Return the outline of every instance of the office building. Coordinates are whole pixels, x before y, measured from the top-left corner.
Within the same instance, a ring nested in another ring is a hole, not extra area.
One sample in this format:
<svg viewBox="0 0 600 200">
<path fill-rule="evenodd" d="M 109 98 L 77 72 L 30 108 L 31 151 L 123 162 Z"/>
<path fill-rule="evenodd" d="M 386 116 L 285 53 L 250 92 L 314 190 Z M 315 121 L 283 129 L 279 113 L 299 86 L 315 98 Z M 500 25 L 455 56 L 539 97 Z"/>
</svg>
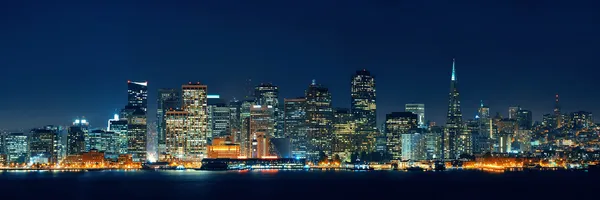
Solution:
<svg viewBox="0 0 600 200">
<path fill-rule="evenodd" d="M 230 135 L 231 111 L 228 105 L 221 99 L 219 95 L 208 95 L 208 105 L 207 109 L 209 125 L 208 126 L 208 138 L 210 139 L 215 138 L 226 137 Z"/>
<path fill-rule="evenodd" d="M 355 152 L 370 152 L 369 145 L 369 141 L 366 141 L 364 137 L 356 137 L 359 136 L 356 131 L 356 122 L 352 113 L 349 109 L 341 108 L 335 108 L 334 111 L 334 115 L 332 125 L 333 130 L 333 134 L 332 149 L 334 154 L 338 154 L 341 157 L 346 157 Z"/>
<path fill-rule="evenodd" d="M 240 148 L 239 144 L 236 144 L 231 141 L 231 136 L 226 136 L 228 137 L 215 138 L 213 139 L 211 144 L 208 148 L 208 158 L 226 158 L 235 159 L 239 157 L 240 157 Z"/>
<path fill-rule="evenodd" d="M 5 151 L 7 158 L 7 163 L 26 163 L 28 160 L 29 145 L 28 140 L 28 136 L 21 133 L 12 133 L 5 135 L 4 140 L 5 147 Z"/>
<path fill-rule="evenodd" d="M 128 102 L 127 106 L 132 107 L 136 107 L 141 109 L 145 112 L 147 112 L 147 89 L 148 83 L 147 81 L 139 82 L 128 81 Z"/>
<path fill-rule="evenodd" d="M 443 138 L 444 130 L 442 127 L 436 126 L 430 126 L 427 131 L 425 135 L 426 144 L 426 159 L 431 160 L 438 160 L 442 158 L 443 150 Z"/>
<path fill-rule="evenodd" d="M 186 145 L 188 144 L 187 140 L 189 136 L 187 131 L 189 127 L 187 121 L 189 116 L 189 112 L 183 111 L 170 110 L 165 113 L 165 119 L 166 123 L 165 130 L 165 153 L 160 155 L 159 156 L 159 160 L 165 161 L 178 160 L 184 160 L 186 157 Z"/>
<path fill-rule="evenodd" d="M 183 108 L 188 114 L 188 119 L 186 123 L 188 124 L 187 137 L 185 148 L 186 160 L 197 162 L 202 160 L 206 155 L 206 149 L 208 140 L 207 136 L 208 132 L 207 97 L 207 86 L 199 83 L 191 83 L 182 86 Z"/>
<path fill-rule="evenodd" d="M 424 129 L 412 129 L 405 133 L 401 134 L 401 145 L 402 143 L 401 158 L 402 160 L 415 161 L 425 160 L 427 155 L 427 151 L 426 147 L 427 143 L 424 132 Z"/>
<path fill-rule="evenodd" d="M 168 88 L 158 89 L 157 107 L 158 105 L 157 114 L 157 139 L 158 151 L 159 155 L 164 154 L 166 146 L 166 136 L 165 134 L 166 130 L 166 126 L 165 113 L 170 110 L 181 110 L 181 93 L 178 89 Z"/>
<path fill-rule="evenodd" d="M 386 115 L 386 121 L 385 123 L 386 127 L 387 143 L 388 148 L 387 152 L 391 155 L 392 160 L 402 160 L 402 134 L 408 133 L 408 131 L 412 129 L 417 128 L 418 124 L 418 115 L 411 112 L 393 112 Z"/>
<path fill-rule="evenodd" d="M 121 111 L 121 118 L 127 120 L 127 153 L 132 155 L 134 162 L 146 162 L 147 156 L 147 119 L 145 111 L 139 107 L 134 107 L 126 106 L 126 108 Z"/>
<path fill-rule="evenodd" d="M 331 94 L 327 88 L 321 85 L 317 84 L 314 79 L 305 92 L 306 102 L 307 132 L 307 138 L 309 142 L 309 146 L 307 154 L 308 159 L 314 160 L 315 159 L 319 159 L 319 155 L 322 151 L 325 155 L 331 155 L 331 144 L 332 138 L 331 127 L 333 115 L 331 104 Z"/>
<path fill-rule="evenodd" d="M 307 145 L 306 106 L 306 98 L 296 98 L 294 99 L 284 99 L 284 129 L 285 137 L 290 138 L 291 145 L 292 157 L 306 158 L 307 149 L 308 143 Z"/>
<path fill-rule="evenodd" d="M 251 151 L 246 153 L 246 156 L 250 158 L 260 158 L 264 156 L 269 156 L 270 154 L 269 145 L 270 147 L 270 138 L 269 133 L 272 133 L 275 125 L 273 122 L 274 121 L 272 113 L 273 111 L 272 106 L 262 105 L 253 105 L 250 110 L 250 124 L 249 131 L 246 137 L 250 140 L 246 143 L 251 145 L 247 148 Z"/>
<path fill-rule="evenodd" d="M 230 123 L 229 121 L 231 140 L 235 143 L 240 142 L 240 137 L 241 133 L 242 125 L 240 117 L 241 111 L 242 101 L 236 99 L 232 99 L 228 104 L 230 116 Z"/>
<path fill-rule="evenodd" d="M 254 98 L 255 96 L 255 105 L 262 105 L 271 106 L 272 112 L 271 110 L 274 126 L 272 133 L 268 133 L 270 137 L 279 138 L 283 137 L 283 118 L 282 114 L 280 110 L 280 106 L 278 97 L 279 93 L 278 87 L 270 83 L 263 83 L 255 87 Z"/>
<path fill-rule="evenodd" d="M 510 106 L 508 111 L 509 115 L 508 118 L 511 119 L 516 119 L 518 116 L 518 112 L 522 109 L 518 106 Z"/>
<path fill-rule="evenodd" d="M 32 162 L 34 163 L 53 164 L 58 163 L 58 139 L 57 130 L 48 129 L 44 128 L 39 129 L 33 129 L 29 138 L 29 149 L 30 157 L 33 161 L 35 157 L 35 160 L 39 162 Z"/>
<path fill-rule="evenodd" d="M 424 127 L 426 126 L 425 115 L 425 105 L 423 104 L 406 104 L 405 107 L 405 111 L 407 112 L 411 112 L 418 115 L 418 123 L 419 127 Z"/>
<path fill-rule="evenodd" d="M 532 130 L 533 126 L 532 112 L 528 110 L 519 109 L 517 112 L 516 117 L 517 122 L 520 130 Z"/>
<path fill-rule="evenodd" d="M 109 120 L 109 126 L 107 130 L 114 133 L 114 138 L 115 136 L 118 140 L 116 145 L 116 149 L 118 154 L 127 154 L 128 150 L 128 120 L 126 119 L 122 119 L 116 114 L 113 119 Z"/>
<path fill-rule="evenodd" d="M 357 137 L 359 137 L 368 144 L 366 152 L 370 152 L 374 151 L 375 138 L 378 134 L 377 129 L 376 116 L 376 88 L 375 77 L 371 75 L 371 73 L 365 69 L 356 72 L 351 79 L 351 111 L 356 121 L 356 127 Z"/>
<path fill-rule="evenodd" d="M 445 134 L 444 137 L 444 159 L 457 159 L 464 150 L 465 152 L 464 141 L 464 132 L 462 119 L 462 115 L 460 103 L 460 94 L 458 90 L 458 84 L 456 76 L 455 67 L 455 60 L 453 60 L 451 79 L 451 83 L 449 97 L 449 101 Z"/>
<path fill-rule="evenodd" d="M 71 127 L 69 127 L 67 139 L 67 155 L 77 155 L 82 153 L 85 152 L 85 136 L 89 130 L 89 124 L 86 119 L 76 119 Z"/>
<path fill-rule="evenodd" d="M 594 124 L 592 113 L 584 111 L 577 111 L 579 112 L 575 112 L 571 113 L 570 118 L 570 125 L 574 130 L 578 130 L 587 129 L 595 125 Z"/>
</svg>

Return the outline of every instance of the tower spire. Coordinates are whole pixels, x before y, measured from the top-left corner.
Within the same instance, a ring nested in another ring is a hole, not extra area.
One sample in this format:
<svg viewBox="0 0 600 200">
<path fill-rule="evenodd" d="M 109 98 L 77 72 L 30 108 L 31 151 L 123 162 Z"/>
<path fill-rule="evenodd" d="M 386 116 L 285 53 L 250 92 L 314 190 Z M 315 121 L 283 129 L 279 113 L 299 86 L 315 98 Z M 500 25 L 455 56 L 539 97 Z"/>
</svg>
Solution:
<svg viewBox="0 0 600 200">
<path fill-rule="evenodd" d="M 452 69 L 452 73 L 451 80 L 454 81 L 456 80 L 455 71 L 455 58 L 453 58 Z"/>
</svg>

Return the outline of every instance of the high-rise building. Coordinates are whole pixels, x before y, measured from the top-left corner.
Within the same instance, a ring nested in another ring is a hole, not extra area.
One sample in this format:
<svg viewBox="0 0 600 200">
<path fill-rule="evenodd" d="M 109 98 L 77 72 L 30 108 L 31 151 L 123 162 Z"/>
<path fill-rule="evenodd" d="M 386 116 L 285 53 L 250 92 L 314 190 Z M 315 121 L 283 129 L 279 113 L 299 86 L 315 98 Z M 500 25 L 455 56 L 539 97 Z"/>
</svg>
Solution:
<svg viewBox="0 0 600 200">
<path fill-rule="evenodd" d="M 511 106 L 508 111 L 509 113 L 508 118 L 511 119 L 516 119 L 518 115 L 517 115 L 519 111 L 520 110 L 522 109 L 518 106 Z"/>
<path fill-rule="evenodd" d="M 33 163 L 42 163 L 53 164 L 58 163 L 58 136 L 56 130 L 49 129 L 43 128 L 38 129 L 33 129 L 29 138 L 29 145 L 30 159 L 38 161 Z"/>
<path fill-rule="evenodd" d="M 241 111 L 242 101 L 236 100 L 238 99 L 234 99 L 229 102 L 228 107 L 229 107 L 230 119 L 229 126 L 230 124 L 230 132 L 229 134 L 231 135 L 230 139 L 232 143 L 240 142 L 240 138 L 242 125 L 240 117 Z"/>
<path fill-rule="evenodd" d="M 425 127 L 426 123 L 425 118 L 425 105 L 423 104 L 406 104 L 405 107 L 405 111 L 407 112 L 411 112 L 418 115 L 418 125 L 421 127 Z"/>
<path fill-rule="evenodd" d="M 134 162 L 146 162 L 148 152 L 147 151 L 147 121 L 146 112 L 142 109 L 138 107 L 127 107 L 121 111 L 121 118 L 127 120 L 127 154 L 131 154 L 133 158 Z"/>
<path fill-rule="evenodd" d="M 570 125 L 573 129 L 577 130 L 586 129 L 592 127 L 594 124 L 592 113 L 584 111 L 577 111 L 579 112 L 575 112 L 571 113 L 570 119 L 571 119 Z"/>
<path fill-rule="evenodd" d="M 480 106 L 479 110 L 478 108 L 478 113 L 477 117 L 481 119 L 482 118 L 491 118 L 490 114 L 489 107 L 484 105 L 483 101 L 481 101 Z"/>
<path fill-rule="evenodd" d="M 26 163 L 28 159 L 29 145 L 28 140 L 28 136 L 21 133 L 11 133 L 4 136 L 5 152 L 7 157 L 6 161 L 9 163 Z"/>
<path fill-rule="evenodd" d="M 116 160 L 118 157 L 120 149 L 121 135 L 114 132 L 101 130 L 93 130 L 86 133 L 85 140 L 85 152 L 90 152 L 96 150 L 99 152 L 103 152 L 106 157 Z"/>
<path fill-rule="evenodd" d="M 532 112 L 528 110 L 519 109 L 517 112 L 516 117 L 517 122 L 519 127 L 519 129 L 526 130 L 532 130 L 533 126 Z"/>
<path fill-rule="evenodd" d="M 185 159 L 186 155 L 186 149 L 187 139 L 189 135 L 187 134 L 188 126 L 187 119 L 188 121 L 189 113 L 185 111 L 168 110 L 165 114 L 165 119 L 166 123 L 165 130 L 165 153 L 160 155 L 159 156 L 159 160 L 165 161 L 176 160 L 181 160 Z"/>
<path fill-rule="evenodd" d="M 307 138 L 309 142 L 309 146 L 307 154 L 308 159 L 319 159 L 319 155 L 322 151 L 326 155 L 331 155 L 331 144 L 332 138 L 331 127 L 333 115 L 331 104 L 331 94 L 327 88 L 321 85 L 317 85 L 314 79 L 305 92 L 306 102 L 307 132 Z"/>
<path fill-rule="evenodd" d="M 255 96 L 255 105 L 262 105 L 271 106 L 272 112 L 272 117 L 274 125 L 273 133 L 268 133 L 270 137 L 274 137 L 279 138 L 283 137 L 283 117 L 280 111 L 280 106 L 278 97 L 279 93 L 278 87 L 270 83 L 263 83 L 255 87 L 254 98 Z"/>
<path fill-rule="evenodd" d="M 249 138 L 248 144 L 252 144 L 248 149 L 252 150 L 245 155 L 252 158 L 261 158 L 265 156 L 269 156 L 270 154 L 269 145 L 270 147 L 270 138 L 269 133 L 271 133 L 274 128 L 274 125 L 272 115 L 273 110 L 272 106 L 262 105 L 254 105 L 250 110 L 250 130 L 247 134 L 247 138 Z"/>
<path fill-rule="evenodd" d="M 109 126 L 107 130 L 108 131 L 113 132 L 115 137 L 118 138 L 116 149 L 118 154 L 127 154 L 128 152 L 128 121 L 129 120 L 120 118 L 119 115 L 116 114 L 113 119 L 109 120 Z"/>
<path fill-rule="evenodd" d="M 479 110 L 478 114 L 476 117 L 478 124 L 478 128 L 477 135 L 472 135 L 473 142 L 473 146 L 472 150 L 474 154 L 480 154 L 488 152 L 491 152 L 492 148 L 492 141 L 494 137 L 494 128 L 492 120 L 489 113 L 489 107 L 485 106 L 482 100 Z"/>
<path fill-rule="evenodd" d="M 367 152 L 375 151 L 374 150 L 375 139 L 377 135 L 376 110 L 376 88 L 375 77 L 371 75 L 371 73 L 365 69 L 356 72 L 351 79 L 351 111 L 356 121 L 357 126 L 356 130 L 359 138 L 365 142 L 359 142 L 368 144 L 367 148 Z"/>
<path fill-rule="evenodd" d="M 208 107 L 207 109 L 209 125 L 208 128 L 208 138 L 212 139 L 213 138 L 222 138 L 226 137 L 230 135 L 230 125 L 231 111 L 227 104 L 221 99 L 219 95 L 208 95 Z"/>
<path fill-rule="evenodd" d="M 364 144 L 360 142 L 364 142 L 367 143 L 367 141 L 356 138 L 356 121 L 355 121 L 352 113 L 349 109 L 341 108 L 335 108 L 334 111 L 334 115 L 332 124 L 333 132 L 333 136 L 332 147 L 333 153 L 340 155 L 340 157 L 346 157 L 355 152 L 364 152 L 368 151 L 368 144 Z"/>
<path fill-rule="evenodd" d="M 560 104 L 559 101 L 559 96 L 557 93 L 555 96 L 555 101 L 554 114 L 556 122 L 556 127 L 558 128 L 562 127 L 563 123 L 562 117 Z"/>
<path fill-rule="evenodd" d="M 166 150 L 165 151 L 166 145 L 165 141 L 166 139 L 165 133 L 166 129 L 165 113 L 170 110 L 181 110 L 181 93 L 179 90 L 171 88 L 158 89 L 157 107 L 158 105 L 157 114 L 157 141 L 159 154 L 163 154 Z"/>
<path fill-rule="evenodd" d="M 442 142 L 444 131 L 442 127 L 436 126 L 429 126 L 429 128 L 425 136 L 426 144 L 426 158 L 430 160 L 437 160 L 441 158 L 442 158 L 443 150 L 442 146 L 443 148 Z"/>
<path fill-rule="evenodd" d="M 241 130 L 239 135 L 237 139 L 235 140 L 239 141 L 242 154 L 245 156 L 247 156 L 251 150 L 251 148 L 250 150 L 251 145 L 250 141 L 253 139 L 248 136 L 252 135 L 250 133 L 250 123 L 251 109 L 254 105 L 254 101 L 250 99 L 247 99 L 241 102 L 240 111 L 240 124 Z"/>
<path fill-rule="evenodd" d="M 291 145 L 292 157 L 299 158 L 306 158 L 307 149 L 306 116 L 306 98 L 296 98 L 294 99 L 284 99 L 284 129 L 285 137 L 290 138 Z"/>
<path fill-rule="evenodd" d="M 145 112 L 147 112 L 147 90 L 148 82 L 146 81 L 142 82 L 138 82 L 128 81 L 128 102 L 127 106 L 132 107 L 136 107 L 141 109 Z"/>
<path fill-rule="evenodd" d="M 543 116 L 542 125 L 549 128 L 556 128 L 559 126 L 555 123 L 557 123 L 556 115 L 552 114 L 544 114 Z"/>
<path fill-rule="evenodd" d="M 86 119 L 76 119 L 71 127 L 69 127 L 67 139 L 67 155 L 77 155 L 82 153 L 85 152 L 85 136 L 89 130 L 89 124 Z"/>
<path fill-rule="evenodd" d="M 418 115 L 411 112 L 393 112 L 386 115 L 386 131 L 388 144 L 387 142 L 388 149 L 387 152 L 391 155 L 392 159 L 397 160 L 402 160 L 402 134 L 408 133 L 412 129 L 417 128 L 418 124 Z"/>
<path fill-rule="evenodd" d="M 194 84 L 190 83 L 182 86 L 183 106 L 183 110 L 188 113 L 188 117 L 187 124 L 188 124 L 187 137 L 185 149 L 186 160 L 195 162 L 200 161 L 206 156 L 207 145 L 208 140 L 207 136 L 208 132 L 207 86 L 199 83 Z"/>
<path fill-rule="evenodd" d="M 444 135 L 444 159 L 458 159 L 460 155 L 465 149 L 464 145 L 461 145 L 463 137 L 464 132 L 462 119 L 462 115 L 460 103 L 460 94 L 458 90 L 458 86 L 455 69 L 455 60 L 453 60 L 451 79 L 451 83 L 449 97 L 449 101 L 445 134 Z"/>
<path fill-rule="evenodd" d="M 423 133 L 424 129 L 412 129 L 405 133 L 401 134 L 401 142 L 402 146 L 401 155 L 401 159 L 404 160 L 414 161 L 425 160 L 427 155 L 427 151 L 426 144 L 427 146 L 427 141 Z"/>
</svg>

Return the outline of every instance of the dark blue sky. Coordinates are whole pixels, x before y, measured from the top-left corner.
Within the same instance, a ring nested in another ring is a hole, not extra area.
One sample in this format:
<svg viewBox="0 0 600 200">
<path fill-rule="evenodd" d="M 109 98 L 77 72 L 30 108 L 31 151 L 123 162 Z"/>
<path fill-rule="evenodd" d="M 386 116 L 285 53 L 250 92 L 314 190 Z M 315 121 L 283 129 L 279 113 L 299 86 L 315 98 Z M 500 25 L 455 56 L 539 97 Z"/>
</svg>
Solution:
<svg viewBox="0 0 600 200">
<path fill-rule="evenodd" d="M 383 1 L 230 1 L 141 1 L 137 2 L 119 1 L 3 1 L 0 6 L 0 128 L 27 128 L 48 124 L 69 124 L 76 116 L 86 116 L 94 126 L 105 126 L 106 120 L 126 103 L 126 80 L 149 80 L 151 111 L 156 107 L 156 89 L 163 87 L 178 87 L 187 81 L 201 81 L 209 86 L 209 93 L 215 93 L 227 98 L 243 96 L 246 79 L 250 77 L 256 82 L 272 82 L 280 87 L 282 97 L 300 97 L 313 78 L 331 89 L 335 107 L 349 107 L 350 76 L 358 69 L 366 68 L 376 75 L 379 119 L 380 124 L 385 114 L 394 111 L 403 111 L 404 103 L 417 102 L 426 103 L 426 117 L 439 123 L 445 123 L 452 57 L 456 57 L 458 78 L 465 118 L 474 116 L 480 100 L 487 102 L 493 112 L 507 113 L 508 105 L 519 105 L 533 111 L 535 120 L 540 120 L 542 114 L 552 112 L 554 93 L 560 93 L 565 111 L 586 110 L 600 114 L 598 85 L 600 41 L 600 3 L 596 1 L 508 0 L 467 1 L 463 0 Z"/>
</svg>

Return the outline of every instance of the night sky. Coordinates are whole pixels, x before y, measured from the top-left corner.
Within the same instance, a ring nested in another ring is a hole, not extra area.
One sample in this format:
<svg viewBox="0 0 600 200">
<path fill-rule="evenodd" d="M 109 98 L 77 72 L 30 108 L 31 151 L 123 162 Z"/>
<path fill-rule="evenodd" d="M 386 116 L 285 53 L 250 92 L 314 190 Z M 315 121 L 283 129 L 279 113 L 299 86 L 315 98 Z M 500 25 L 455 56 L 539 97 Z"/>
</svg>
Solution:
<svg viewBox="0 0 600 200">
<path fill-rule="evenodd" d="M 209 92 L 227 98 L 244 96 L 246 78 L 251 78 L 254 84 L 270 82 L 280 87 L 280 96 L 291 98 L 303 95 L 312 78 L 331 89 L 334 107 L 350 107 L 350 78 L 356 70 L 366 68 L 376 76 L 377 90 L 378 122 L 382 123 L 386 113 L 404 110 L 404 104 L 413 102 L 426 104 L 426 118 L 443 124 L 447 110 L 452 58 L 456 58 L 457 75 L 465 119 L 473 117 L 481 99 L 490 105 L 492 113 L 499 112 L 506 116 L 509 105 L 519 105 L 534 112 L 534 120 L 541 120 L 541 114 L 552 112 L 555 93 L 560 94 L 564 111 L 586 110 L 600 115 L 598 86 L 600 46 L 600 1 L 505 0 L 467 1 L 462 0 L 382 1 L 311 1 L 181 1 L 177 3 L 148 1 L 129 2 L 122 1 L 1 1 L 0 13 L 0 129 L 29 128 L 49 124 L 66 125 L 78 116 L 85 116 L 93 126 L 104 127 L 115 111 L 126 104 L 126 80 L 149 80 L 149 118 L 155 119 L 156 89 L 164 87 L 177 87 L 189 81 L 199 81 L 209 86 Z"/>
</svg>

